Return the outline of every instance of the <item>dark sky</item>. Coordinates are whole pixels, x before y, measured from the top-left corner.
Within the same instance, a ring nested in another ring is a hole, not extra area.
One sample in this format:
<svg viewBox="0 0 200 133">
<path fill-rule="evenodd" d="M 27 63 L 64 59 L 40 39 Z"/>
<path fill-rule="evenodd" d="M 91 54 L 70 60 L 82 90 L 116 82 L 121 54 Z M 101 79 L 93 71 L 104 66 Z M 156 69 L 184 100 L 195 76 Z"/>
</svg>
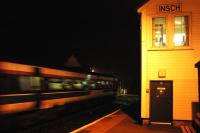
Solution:
<svg viewBox="0 0 200 133">
<path fill-rule="evenodd" d="M 90 0 L 88 1 L 73 1 L 65 3 L 39 3 L 30 6 L 14 5 L 6 7 L 0 10 L 1 14 L 1 20 L 0 28 L 1 38 L 0 42 L 1 46 L 0 51 L 0 58 L 5 60 L 9 59 L 18 62 L 55 66 L 63 65 L 67 60 L 70 55 L 74 54 L 82 65 L 94 65 L 100 67 L 106 68 L 110 71 L 112 71 L 125 80 L 128 80 L 127 85 L 131 87 L 138 81 L 140 68 L 140 47 L 139 18 L 136 13 L 135 6 L 139 2 L 132 0 L 111 1 L 107 0 L 95 1 Z"/>
</svg>

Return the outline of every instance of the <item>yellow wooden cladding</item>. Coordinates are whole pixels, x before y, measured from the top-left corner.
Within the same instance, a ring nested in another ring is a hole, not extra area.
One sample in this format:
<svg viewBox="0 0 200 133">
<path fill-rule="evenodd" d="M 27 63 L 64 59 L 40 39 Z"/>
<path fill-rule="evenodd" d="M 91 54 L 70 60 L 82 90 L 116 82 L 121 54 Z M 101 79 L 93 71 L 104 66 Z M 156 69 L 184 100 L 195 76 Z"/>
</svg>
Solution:
<svg viewBox="0 0 200 133">
<path fill-rule="evenodd" d="M 173 80 L 173 120 L 192 120 L 192 102 L 198 102 L 198 79 L 197 70 L 194 66 L 196 62 L 200 60 L 200 14 L 200 0 L 149 0 L 148 2 L 138 9 L 138 12 L 141 13 L 141 32 L 142 64 L 142 68 L 141 101 L 141 118 L 150 118 L 149 113 L 150 107 L 149 103 L 150 101 L 150 97 L 148 91 L 150 88 L 150 80 Z M 189 27 L 189 46 L 175 48 L 173 42 L 173 20 L 173 16 L 189 16 L 189 21 L 188 25 Z M 166 17 L 167 43 L 167 48 L 152 48 L 152 17 Z M 158 12 L 157 9 L 158 5 L 165 4 L 174 4 L 179 2 L 181 5 L 181 11 L 177 12 Z M 161 77 L 157 74 L 161 71 L 165 72 L 165 76 Z"/>
</svg>

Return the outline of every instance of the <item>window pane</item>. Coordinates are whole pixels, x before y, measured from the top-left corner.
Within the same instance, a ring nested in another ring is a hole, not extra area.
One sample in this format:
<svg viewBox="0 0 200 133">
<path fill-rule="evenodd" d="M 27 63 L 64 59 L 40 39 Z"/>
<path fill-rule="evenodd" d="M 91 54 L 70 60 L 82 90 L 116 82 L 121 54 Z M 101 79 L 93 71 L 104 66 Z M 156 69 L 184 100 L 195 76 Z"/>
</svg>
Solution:
<svg viewBox="0 0 200 133">
<path fill-rule="evenodd" d="M 73 81 L 69 79 L 65 79 L 63 82 L 63 85 L 64 89 L 73 89 Z"/>
<path fill-rule="evenodd" d="M 102 88 L 101 81 L 97 81 L 96 84 L 97 88 Z"/>
<path fill-rule="evenodd" d="M 96 89 L 96 82 L 95 81 L 91 81 L 90 84 L 90 89 Z"/>
<path fill-rule="evenodd" d="M 80 80 L 77 80 L 73 82 L 73 88 L 76 89 L 83 89 L 83 86 Z"/>
<path fill-rule="evenodd" d="M 52 90 L 59 90 L 63 89 L 63 85 L 62 81 L 64 80 L 56 78 L 51 78 L 49 79 L 48 80 L 48 88 Z"/>
<path fill-rule="evenodd" d="M 186 16 L 176 16 L 174 19 L 174 45 L 177 46 L 188 46 L 188 17 Z"/>
<path fill-rule="evenodd" d="M 88 80 L 84 80 L 83 82 L 82 80 L 83 89 L 88 90 L 89 88 L 89 84 Z"/>
<path fill-rule="evenodd" d="M 49 89 L 56 90 L 64 89 L 63 88 L 62 83 L 49 83 Z"/>
<path fill-rule="evenodd" d="M 19 85 L 21 90 L 40 90 L 41 88 L 41 78 L 39 77 L 34 77 L 24 76 L 20 76 L 19 79 Z"/>
<path fill-rule="evenodd" d="M 166 18 L 164 17 L 155 17 L 157 18 L 153 18 L 152 23 L 152 31 L 153 43 L 153 47 L 165 47 L 166 45 Z"/>
</svg>

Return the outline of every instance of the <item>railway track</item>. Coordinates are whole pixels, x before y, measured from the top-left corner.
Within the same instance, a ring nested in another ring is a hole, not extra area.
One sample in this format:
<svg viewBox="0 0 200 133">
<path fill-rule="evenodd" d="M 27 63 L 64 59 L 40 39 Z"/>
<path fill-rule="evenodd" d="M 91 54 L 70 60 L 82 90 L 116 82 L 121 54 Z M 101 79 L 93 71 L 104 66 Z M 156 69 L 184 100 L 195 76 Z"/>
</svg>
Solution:
<svg viewBox="0 0 200 133">
<path fill-rule="evenodd" d="M 25 114 L 23 114 L 19 117 L 12 117 L 9 119 L 5 120 L 5 116 L 2 124 L 2 121 L 0 124 L 2 125 L 0 131 L 3 132 L 27 133 L 52 133 L 56 132 L 63 133 L 69 132 L 86 124 L 91 122 L 120 108 L 121 105 L 115 103 L 111 101 L 110 102 L 100 101 L 97 100 L 92 104 L 80 102 L 81 103 L 72 103 L 65 106 L 60 107 L 56 107 L 52 109 L 46 110 L 41 110 L 37 112 L 32 112 Z"/>
</svg>

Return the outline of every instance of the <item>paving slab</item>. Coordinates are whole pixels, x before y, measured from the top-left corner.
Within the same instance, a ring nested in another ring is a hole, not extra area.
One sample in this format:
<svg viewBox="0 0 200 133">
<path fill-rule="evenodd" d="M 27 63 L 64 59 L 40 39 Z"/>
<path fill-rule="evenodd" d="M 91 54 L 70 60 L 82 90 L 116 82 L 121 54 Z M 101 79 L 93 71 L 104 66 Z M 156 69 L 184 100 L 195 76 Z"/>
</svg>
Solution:
<svg viewBox="0 0 200 133">
<path fill-rule="evenodd" d="M 180 127 L 178 127 L 167 125 L 143 125 L 137 124 L 137 122 L 133 119 L 127 115 L 127 114 L 120 110 L 117 111 L 100 119 L 83 127 L 72 132 L 73 133 L 182 133 L 182 131 Z"/>
</svg>

